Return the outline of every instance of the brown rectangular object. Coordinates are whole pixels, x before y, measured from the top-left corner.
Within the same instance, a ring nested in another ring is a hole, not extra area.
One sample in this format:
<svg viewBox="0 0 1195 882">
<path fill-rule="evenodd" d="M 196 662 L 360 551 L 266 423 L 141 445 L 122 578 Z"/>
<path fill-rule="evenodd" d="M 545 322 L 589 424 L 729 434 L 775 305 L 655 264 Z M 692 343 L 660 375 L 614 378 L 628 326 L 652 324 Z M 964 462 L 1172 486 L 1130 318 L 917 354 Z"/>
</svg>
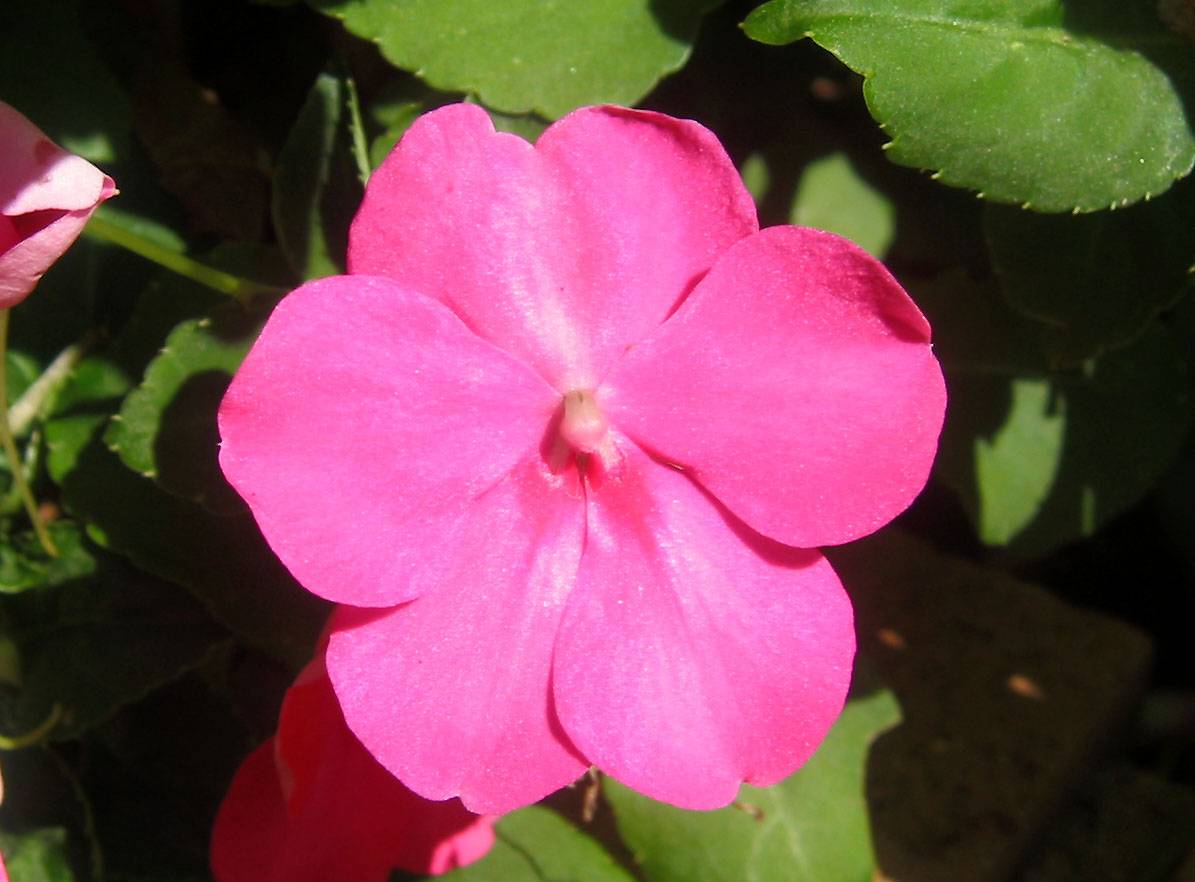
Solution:
<svg viewBox="0 0 1195 882">
<path fill-rule="evenodd" d="M 1051 819 L 1077 787 L 1089 765 L 1126 722 L 1147 677 L 1151 654 L 1148 638 L 1125 623 L 1066 604 L 1042 588 L 937 551 L 899 532 L 891 530 L 829 553 L 855 603 L 860 651 L 900 700 L 904 721 L 877 741 L 869 761 L 867 789 L 881 878 L 899 882 L 1003 882 L 1014 872 Z"/>
</svg>

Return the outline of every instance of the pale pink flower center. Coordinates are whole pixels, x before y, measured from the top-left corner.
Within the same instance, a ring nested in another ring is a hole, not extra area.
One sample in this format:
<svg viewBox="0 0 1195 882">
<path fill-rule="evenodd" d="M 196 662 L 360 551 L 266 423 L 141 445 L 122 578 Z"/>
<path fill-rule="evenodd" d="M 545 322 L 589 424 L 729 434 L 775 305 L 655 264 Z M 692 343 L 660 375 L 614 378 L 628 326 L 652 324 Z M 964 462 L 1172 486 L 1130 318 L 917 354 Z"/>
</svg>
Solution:
<svg viewBox="0 0 1195 882">
<path fill-rule="evenodd" d="M 601 411 L 592 392 L 581 390 L 575 390 L 564 395 L 563 413 L 559 429 L 562 439 L 577 453 L 593 453 L 599 449 L 608 432 L 609 425 Z"/>
</svg>

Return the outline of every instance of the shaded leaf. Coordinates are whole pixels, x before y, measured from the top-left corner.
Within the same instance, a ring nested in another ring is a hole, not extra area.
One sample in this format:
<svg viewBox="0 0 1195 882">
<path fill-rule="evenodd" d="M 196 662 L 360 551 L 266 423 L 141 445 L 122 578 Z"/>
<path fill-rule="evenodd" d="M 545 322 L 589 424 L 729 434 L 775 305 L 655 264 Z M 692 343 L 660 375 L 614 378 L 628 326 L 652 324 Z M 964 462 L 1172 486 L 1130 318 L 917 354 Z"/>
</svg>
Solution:
<svg viewBox="0 0 1195 882">
<path fill-rule="evenodd" d="M 614 808 L 622 836 L 633 851 L 648 882 L 820 882 L 870 882 L 875 865 L 864 793 L 864 771 L 869 745 L 877 734 L 899 721 L 899 709 L 891 693 L 881 691 L 850 701 L 822 746 L 806 766 L 782 782 L 767 789 L 744 786 L 740 793 L 739 805 L 712 812 L 690 812 L 653 801 L 607 779 L 605 793 Z"/>
<path fill-rule="evenodd" d="M 1195 188 L 1187 180 L 1159 199 L 1116 212 L 1101 212 L 1077 217 L 1040 215 L 1008 208 L 990 206 L 984 218 L 993 261 L 1006 298 L 1023 313 L 1052 327 L 1048 353 L 1061 363 L 1074 364 L 1138 337 L 1157 314 L 1177 300 L 1189 280 L 1195 253 Z"/>
<path fill-rule="evenodd" d="M 891 202 L 859 176 L 846 153 L 837 152 L 812 161 L 801 175 L 790 219 L 791 223 L 825 230 L 848 238 L 878 258 L 884 257 L 895 235 L 895 211 Z"/>
<path fill-rule="evenodd" d="M 6 0 L 0 6 L 0 34 L 4 34 L 4 51 L 0 53 L 0 97 L 28 116 L 56 142 L 94 162 L 107 164 L 128 153 L 132 143 L 130 102 L 82 28 L 83 0 L 59 0 L 49 3 L 38 0 Z M 85 100 L 80 100 L 80 84 L 85 84 Z"/>
<path fill-rule="evenodd" d="M 1176 458 L 1189 425 L 1191 408 L 1186 360 L 1166 330 L 1154 324 L 1134 343 L 1072 368 L 1052 368 L 1043 353 L 1048 351 L 1051 329 L 1014 313 L 989 286 L 981 287 L 961 276 L 945 276 L 932 285 L 913 289 L 935 328 L 949 392 L 949 404 L 935 474 L 959 493 L 983 542 L 1007 546 L 1017 556 L 1036 556 L 1093 533 L 1110 519 L 1142 499 Z"/>
<path fill-rule="evenodd" d="M 141 384 L 129 394 L 105 433 L 105 441 L 129 468 L 157 481 L 167 491 L 219 511 L 236 511 L 244 508 L 239 498 L 223 478 L 217 460 L 219 439 L 216 421 L 217 409 L 229 382 L 255 338 L 259 321 L 236 308 L 225 308 L 207 318 L 186 320 L 172 331 L 160 353 L 150 363 Z"/>
<path fill-rule="evenodd" d="M 551 810 L 536 806 L 531 806 L 504 817 L 496 827 L 497 840 L 491 852 L 479 862 L 440 877 L 447 882 L 544 882 L 548 880 L 574 880 L 588 882 L 633 882 L 633 877 L 623 870 L 597 842 L 577 829 Z"/>
<path fill-rule="evenodd" d="M 348 87 L 344 77 L 326 71 L 318 76 L 278 157 L 273 183 L 271 212 L 279 242 L 292 269 L 302 280 L 343 273 L 349 223 L 362 197 L 362 187 L 356 176 L 351 157 L 347 107 Z"/>
<path fill-rule="evenodd" d="M 1093 3 L 1072 13 L 1060 0 L 1019 0 L 1003 3 L 959 2 L 955 0 L 898 0 L 878 6 L 868 0 L 772 0 L 754 11 L 743 24 L 749 37 L 778 45 L 809 36 L 867 79 L 865 92 L 871 113 L 892 137 L 888 156 L 899 163 L 933 170 L 944 184 L 973 188 L 992 200 L 1030 205 L 1039 211 L 1092 210 L 1123 205 L 1162 192 L 1195 165 L 1195 139 L 1187 120 L 1182 91 L 1195 81 L 1195 53 L 1149 14 L 1152 4 Z"/>
<path fill-rule="evenodd" d="M 398 67 L 413 71 L 436 89 L 477 94 L 486 105 L 511 113 L 536 112 L 553 119 L 579 106 L 605 102 L 630 105 L 641 99 L 660 78 L 684 65 L 702 16 L 720 0 L 593 0 L 585 3 L 531 0 L 509 0 L 500 4 L 481 0 L 308 0 L 315 8 L 341 19 L 352 34 L 377 42 L 384 56 Z"/>
<path fill-rule="evenodd" d="M 50 716 L 56 706 L 61 708 L 61 719 L 48 736 L 55 739 L 72 739 L 111 715 L 118 708 L 135 700 L 201 662 L 224 634 L 183 588 L 139 574 L 115 558 L 108 557 L 94 576 L 55 585 L 37 586 L 12 599 L 5 607 L 6 630 L 19 649 L 21 686 L 12 698 L 10 716 L 17 731 L 30 731 Z"/>
</svg>

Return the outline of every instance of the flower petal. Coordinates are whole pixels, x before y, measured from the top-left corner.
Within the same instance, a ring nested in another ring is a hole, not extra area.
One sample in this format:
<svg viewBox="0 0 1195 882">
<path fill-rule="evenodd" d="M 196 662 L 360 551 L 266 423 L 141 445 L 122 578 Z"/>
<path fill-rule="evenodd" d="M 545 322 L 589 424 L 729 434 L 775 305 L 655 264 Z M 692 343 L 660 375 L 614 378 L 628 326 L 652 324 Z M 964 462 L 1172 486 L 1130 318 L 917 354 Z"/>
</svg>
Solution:
<svg viewBox="0 0 1195 882">
<path fill-rule="evenodd" d="M 31 122 L 12 107 L 0 100 L 0 214 L 12 216 L 45 210 L 69 211 L 90 209 L 113 192 L 111 179 L 81 157 L 72 154 L 55 144 Z"/>
<path fill-rule="evenodd" d="M 767 786 L 790 773 L 812 755 L 842 708 L 850 679 L 854 642 L 850 604 L 830 566 L 818 552 L 788 548 L 755 535 L 725 513 L 683 474 L 648 459 L 630 443 L 623 443 L 626 460 L 589 499 L 587 542 L 574 592 L 570 597 L 557 643 L 553 679 L 558 712 L 566 732 L 589 759 L 617 779 L 646 795 L 687 808 L 708 809 L 734 800 L 741 781 Z"/>
<path fill-rule="evenodd" d="M 305 587 L 323 597 L 355 605 L 380 606 L 405 601 L 437 586 L 463 531 L 506 529 L 502 513 L 476 504 L 476 499 L 538 445 L 560 398 L 525 366 L 476 337 L 444 305 L 405 290 L 386 278 L 335 277 L 306 284 L 282 300 L 234 379 L 219 411 L 223 472 L 249 504 L 270 546 Z"/>
<path fill-rule="evenodd" d="M 328 669 L 348 724 L 373 755 L 411 789 L 432 800 L 458 795 L 469 809 L 481 813 L 500 813 L 535 801 L 578 777 L 587 767 L 561 733 L 550 701 L 549 678 L 551 651 L 565 598 L 573 582 L 583 539 L 583 501 L 565 492 L 538 461 L 526 463 L 481 498 L 478 504 L 502 519 L 503 527 L 489 527 L 487 517 L 473 519 L 474 529 L 459 536 L 450 554 L 443 583 L 435 593 L 385 613 L 342 608 L 335 616 L 327 654 Z"/>
<path fill-rule="evenodd" d="M 550 126 L 534 148 L 514 135 L 495 133 L 486 112 L 476 106 L 455 104 L 420 117 L 372 179 L 350 234 L 349 271 L 389 276 L 450 305 L 477 333 L 536 367 L 557 389 L 593 388 L 621 351 L 656 327 L 726 247 L 757 229 L 753 203 L 716 137 L 698 124 L 652 113 L 608 107 L 583 108 Z"/>
<path fill-rule="evenodd" d="M 944 414 L 945 390 L 941 370 L 931 351 L 929 325 L 882 265 L 848 241 L 828 233 L 796 227 L 769 228 L 733 246 L 656 336 L 629 351 L 598 395 L 610 422 L 664 459 L 680 465 L 752 527 L 784 543 L 805 548 L 843 543 L 874 531 L 908 506 L 927 480 Z"/>
<path fill-rule="evenodd" d="M 358 882 L 385 882 L 395 867 L 418 873 L 442 873 L 480 858 L 493 843 L 492 819 L 469 814 L 458 801 L 430 802 L 411 793 L 372 758 L 346 728 L 321 661 L 312 662 L 288 692 L 280 719 L 278 736 L 251 754 L 238 772 L 220 810 L 213 833 L 212 865 L 219 882 L 320 882 L 347 878 Z"/>
</svg>

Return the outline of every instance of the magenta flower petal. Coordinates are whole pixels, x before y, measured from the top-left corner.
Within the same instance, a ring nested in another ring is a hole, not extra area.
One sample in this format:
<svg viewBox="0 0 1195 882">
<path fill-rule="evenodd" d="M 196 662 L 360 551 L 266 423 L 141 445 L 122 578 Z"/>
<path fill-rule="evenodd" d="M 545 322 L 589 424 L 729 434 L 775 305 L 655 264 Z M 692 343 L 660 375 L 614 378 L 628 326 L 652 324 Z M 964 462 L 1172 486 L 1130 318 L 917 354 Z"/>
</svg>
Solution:
<svg viewBox="0 0 1195 882">
<path fill-rule="evenodd" d="M 844 238 L 809 229 L 776 226 L 739 242 L 726 253 L 672 318 L 652 338 L 631 349 L 607 381 L 602 404 L 614 425 L 643 445 L 686 470 L 756 530 L 785 543 L 803 548 L 842 543 L 872 532 L 906 508 L 927 481 L 944 415 L 945 387 L 924 317 L 883 266 Z"/>
<path fill-rule="evenodd" d="M 235 378 L 220 408 L 221 464 L 226 476 L 247 500 L 274 551 L 309 590 L 329 599 L 364 606 L 392 605 L 438 587 L 465 534 L 506 530 L 503 514 L 476 501 L 540 444 L 559 397 L 531 370 L 474 335 L 441 303 L 406 291 L 390 280 L 358 276 L 331 278 L 310 283 L 289 295 L 277 308 Z"/>
<path fill-rule="evenodd" d="M 329 673 L 350 727 L 378 760 L 416 792 L 433 800 L 458 795 L 473 812 L 498 813 L 535 801 L 580 776 L 588 764 L 578 756 L 560 730 L 550 703 L 549 674 L 559 620 L 576 572 L 583 542 L 584 514 L 582 499 L 565 491 L 537 460 L 523 465 L 478 500 L 483 511 L 459 537 L 443 571 L 443 585 L 434 593 L 385 613 L 342 609 L 334 620 L 327 655 Z"/>
<path fill-rule="evenodd" d="M 512 135 L 495 133 L 486 112 L 474 106 L 458 105 L 436 110 L 417 121 L 371 180 L 350 236 L 349 272 L 388 276 L 450 305 L 478 334 L 532 365 L 558 389 L 593 388 L 623 350 L 653 330 L 728 245 L 758 229 L 753 203 L 716 137 L 697 124 L 656 114 L 603 107 L 578 110 L 548 128 L 535 147 Z"/>
<path fill-rule="evenodd" d="M 76 239 L 97 206 L 116 192 L 113 180 L 86 161 L 58 147 L 27 119 L 7 104 L 0 102 L 0 309 L 13 307 L 29 294 L 46 271 Z"/>
<path fill-rule="evenodd" d="M 754 534 L 727 516 L 682 473 L 654 462 L 627 442 L 622 467 L 589 500 L 586 550 L 558 637 L 553 678 L 558 713 L 566 731 L 587 758 L 618 780 L 650 796 L 687 808 L 709 809 L 725 805 L 735 797 L 741 781 L 767 786 L 785 776 L 811 756 L 840 712 L 850 683 L 854 638 L 850 603 L 832 569 L 819 552 L 785 547 Z"/>
<path fill-rule="evenodd" d="M 346 728 L 321 661 L 310 664 L 286 695 L 277 736 L 254 751 L 239 769 L 218 814 L 212 840 L 212 867 L 218 882 L 326 882 L 343 879 L 355 882 L 384 882 L 395 867 L 418 873 L 442 873 L 482 857 L 493 843 L 492 819 L 467 812 L 458 801 L 430 802 L 411 793 L 372 758 Z"/>
</svg>

